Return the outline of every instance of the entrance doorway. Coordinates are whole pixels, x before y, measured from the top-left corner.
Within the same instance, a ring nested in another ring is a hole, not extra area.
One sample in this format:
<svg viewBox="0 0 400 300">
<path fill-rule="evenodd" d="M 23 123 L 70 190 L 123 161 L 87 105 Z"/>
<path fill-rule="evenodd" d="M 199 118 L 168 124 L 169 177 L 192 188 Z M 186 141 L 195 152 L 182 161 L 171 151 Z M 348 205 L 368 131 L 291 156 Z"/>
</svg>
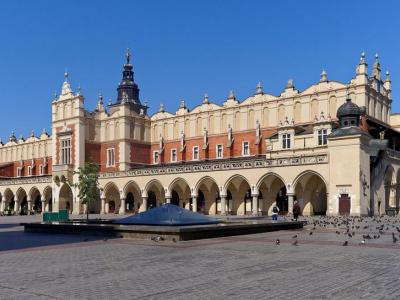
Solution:
<svg viewBox="0 0 400 300">
<path fill-rule="evenodd" d="M 350 198 L 348 194 L 341 194 L 339 200 L 339 214 L 342 215 L 349 215 L 350 213 Z"/>
</svg>

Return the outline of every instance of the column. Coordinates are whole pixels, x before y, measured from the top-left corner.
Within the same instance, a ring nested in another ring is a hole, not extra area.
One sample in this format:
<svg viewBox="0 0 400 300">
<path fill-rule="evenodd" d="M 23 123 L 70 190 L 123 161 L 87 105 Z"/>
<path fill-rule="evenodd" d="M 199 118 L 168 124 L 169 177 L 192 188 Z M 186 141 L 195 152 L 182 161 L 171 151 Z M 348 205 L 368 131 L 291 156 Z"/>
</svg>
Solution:
<svg viewBox="0 0 400 300">
<path fill-rule="evenodd" d="M 45 207 L 46 209 L 46 198 L 45 200 L 44 196 L 41 197 L 41 202 L 42 208 L 41 212 L 42 214 L 46 211 Z"/>
<path fill-rule="evenodd" d="M 120 215 L 124 215 L 126 212 L 126 200 L 125 198 L 121 198 L 121 204 L 119 212 Z"/>
<path fill-rule="evenodd" d="M 221 215 L 226 215 L 226 196 L 222 196 L 222 195 L 220 196 L 221 200 L 221 204 L 220 202 L 221 208 Z"/>
<path fill-rule="evenodd" d="M 293 210 L 294 198 L 294 194 L 287 194 L 288 198 L 288 215 L 293 215 Z"/>
<path fill-rule="evenodd" d="M 197 212 L 197 196 L 192 196 L 192 210 L 193 212 Z"/>
<path fill-rule="evenodd" d="M 142 196 L 142 206 L 140 208 L 140 212 L 144 212 L 147 211 L 147 199 L 149 198 L 145 197 Z"/>
<path fill-rule="evenodd" d="M 32 200 L 28 195 L 27 198 L 27 215 L 31 215 L 30 214 L 32 210 Z"/>
<path fill-rule="evenodd" d="M 252 214 L 253 216 L 257 216 L 258 214 L 258 195 L 254 194 L 253 196 L 252 194 Z"/>
<path fill-rule="evenodd" d="M 5 203 L 6 199 L 5 201 L 4 196 L 2 200 L 0 203 L 0 212 L 3 213 L 5 208 Z"/>
<path fill-rule="evenodd" d="M 15 200 L 14 210 L 14 214 L 19 215 L 20 206 L 19 204 L 19 200 Z"/>
<path fill-rule="evenodd" d="M 101 197 L 101 209 L 100 214 L 105 214 L 105 199 L 106 201 L 105 197 Z"/>
</svg>

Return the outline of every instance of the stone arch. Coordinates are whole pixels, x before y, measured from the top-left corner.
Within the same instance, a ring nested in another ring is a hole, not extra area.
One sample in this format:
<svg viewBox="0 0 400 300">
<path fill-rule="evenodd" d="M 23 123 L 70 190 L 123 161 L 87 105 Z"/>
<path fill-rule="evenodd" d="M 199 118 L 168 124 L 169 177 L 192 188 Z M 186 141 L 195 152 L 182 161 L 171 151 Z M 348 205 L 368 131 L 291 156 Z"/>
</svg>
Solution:
<svg viewBox="0 0 400 300">
<path fill-rule="evenodd" d="M 120 192 L 117 186 L 114 182 L 109 182 L 104 186 L 105 204 L 105 213 L 113 213 L 118 214 L 121 206 Z"/>
<path fill-rule="evenodd" d="M 61 187 L 59 192 L 58 209 L 65 209 L 69 211 L 71 213 L 73 210 L 73 195 L 72 188 L 66 183 L 64 183 Z"/>
<path fill-rule="evenodd" d="M 259 210 L 262 214 L 271 215 L 273 206 L 277 206 L 280 210 L 280 214 L 286 214 L 288 211 L 288 201 L 286 187 L 286 183 L 284 179 L 279 175 L 273 172 L 270 172 L 263 175 L 258 181 L 256 185 L 257 189 L 259 192 Z"/>
<path fill-rule="evenodd" d="M 325 178 L 317 172 L 311 170 L 307 170 L 299 174 L 295 179 L 293 183 L 293 189 L 295 193 L 295 199 L 299 202 L 303 215 L 325 215 L 327 210 L 327 185 Z"/>
<path fill-rule="evenodd" d="M 143 206 L 142 208 L 143 203 L 141 195 L 141 191 L 139 186 L 135 181 L 131 180 L 124 186 L 123 191 L 125 198 L 126 208 L 126 212 L 129 213 L 135 213 L 139 211 L 143 211 Z"/>
<path fill-rule="evenodd" d="M 21 214 L 26 215 L 24 214 L 28 214 L 28 195 L 23 187 L 19 187 L 17 191 L 16 191 L 17 207 L 16 211 Z"/>
<path fill-rule="evenodd" d="M 53 199 L 52 190 L 51 186 L 47 186 L 43 189 L 42 194 L 42 199 L 46 200 L 45 201 L 44 204 L 45 204 L 43 208 L 42 206 L 42 211 L 52 212 L 53 208 Z M 43 206 L 43 203 L 42 204 Z"/>
<path fill-rule="evenodd" d="M 215 179 L 209 176 L 204 176 L 197 182 L 195 186 L 195 191 L 199 194 L 200 190 L 204 197 L 204 213 L 212 215 L 219 214 L 221 213 L 221 200 L 218 186 Z"/>
<path fill-rule="evenodd" d="M 251 214 L 252 210 L 251 186 L 247 179 L 243 175 L 235 174 L 228 179 L 225 184 L 224 187 L 228 195 L 228 191 L 232 196 L 231 202 L 228 196 L 227 198 L 227 211 L 228 213 L 240 215 Z"/>
<path fill-rule="evenodd" d="M 7 188 L 4 192 L 2 196 L 3 206 L 3 210 L 14 210 L 15 212 L 15 196 L 13 192 L 10 188 Z"/>
<path fill-rule="evenodd" d="M 28 193 L 29 197 L 31 200 L 31 207 L 33 211 L 37 213 L 41 213 L 43 211 L 41 198 L 41 194 L 39 190 L 36 186 L 35 186 L 31 188 Z"/>
<path fill-rule="evenodd" d="M 156 179 L 153 179 L 148 182 L 145 187 L 145 192 L 147 195 L 147 209 L 162 205 L 165 201 L 165 193 L 164 188 L 160 181 Z"/>
<path fill-rule="evenodd" d="M 190 187 L 188 183 L 184 178 L 178 177 L 173 180 L 170 184 L 168 188 L 168 189 L 171 193 L 171 203 L 184 208 L 189 209 L 191 208 L 192 204 L 191 192 Z"/>
</svg>

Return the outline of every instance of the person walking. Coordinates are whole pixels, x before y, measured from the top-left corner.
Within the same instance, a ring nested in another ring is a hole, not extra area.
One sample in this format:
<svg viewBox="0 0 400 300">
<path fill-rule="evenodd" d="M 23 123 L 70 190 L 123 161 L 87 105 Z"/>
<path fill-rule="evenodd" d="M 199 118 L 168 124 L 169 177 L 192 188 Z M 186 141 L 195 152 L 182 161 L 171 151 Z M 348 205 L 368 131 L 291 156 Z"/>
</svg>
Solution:
<svg viewBox="0 0 400 300">
<path fill-rule="evenodd" d="M 297 221 L 298 217 L 300 213 L 300 207 L 297 200 L 295 200 L 293 206 L 293 216 L 296 221 Z"/>
<path fill-rule="evenodd" d="M 272 220 L 277 221 L 278 217 L 279 209 L 275 204 L 272 209 Z"/>
</svg>

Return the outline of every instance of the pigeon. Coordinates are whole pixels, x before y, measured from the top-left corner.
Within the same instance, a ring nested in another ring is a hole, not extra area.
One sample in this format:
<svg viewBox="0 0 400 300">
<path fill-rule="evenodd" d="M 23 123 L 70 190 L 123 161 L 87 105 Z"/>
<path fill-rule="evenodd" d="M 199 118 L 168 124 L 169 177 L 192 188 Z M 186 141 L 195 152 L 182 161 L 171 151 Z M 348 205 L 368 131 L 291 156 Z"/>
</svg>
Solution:
<svg viewBox="0 0 400 300">
<path fill-rule="evenodd" d="M 278 239 L 276 239 L 275 243 L 276 245 L 280 245 L 280 240 Z"/>
<path fill-rule="evenodd" d="M 294 246 L 298 246 L 298 240 L 297 239 L 291 244 Z"/>
<path fill-rule="evenodd" d="M 175 238 L 172 238 L 172 240 L 175 244 L 177 242 Z"/>
<path fill-rule="evenodd" d="M 340 235 L 340 231 L 336 231 L 336 234 Z"/>
<path fill-rule="evenodd" d="M 314 234 L 313 233 L 312 230 L 309 234 L 310 235 Z"/>
<path fill-rule="evenodd" d="M 293 235 L 295 236 L 292 236 L 292 238 L 297 238 L 297 235 Z"/>
<path fill-rule="evenodd" d="M 365 240 L 362 240 L 360 243 L 360 245 L 365 245 Z"/>
<path fill-rule="evenodd" d="M 346 241 L 341 245 L 344 246 L 348 246 L 348 241 Z"/>
</svg>

